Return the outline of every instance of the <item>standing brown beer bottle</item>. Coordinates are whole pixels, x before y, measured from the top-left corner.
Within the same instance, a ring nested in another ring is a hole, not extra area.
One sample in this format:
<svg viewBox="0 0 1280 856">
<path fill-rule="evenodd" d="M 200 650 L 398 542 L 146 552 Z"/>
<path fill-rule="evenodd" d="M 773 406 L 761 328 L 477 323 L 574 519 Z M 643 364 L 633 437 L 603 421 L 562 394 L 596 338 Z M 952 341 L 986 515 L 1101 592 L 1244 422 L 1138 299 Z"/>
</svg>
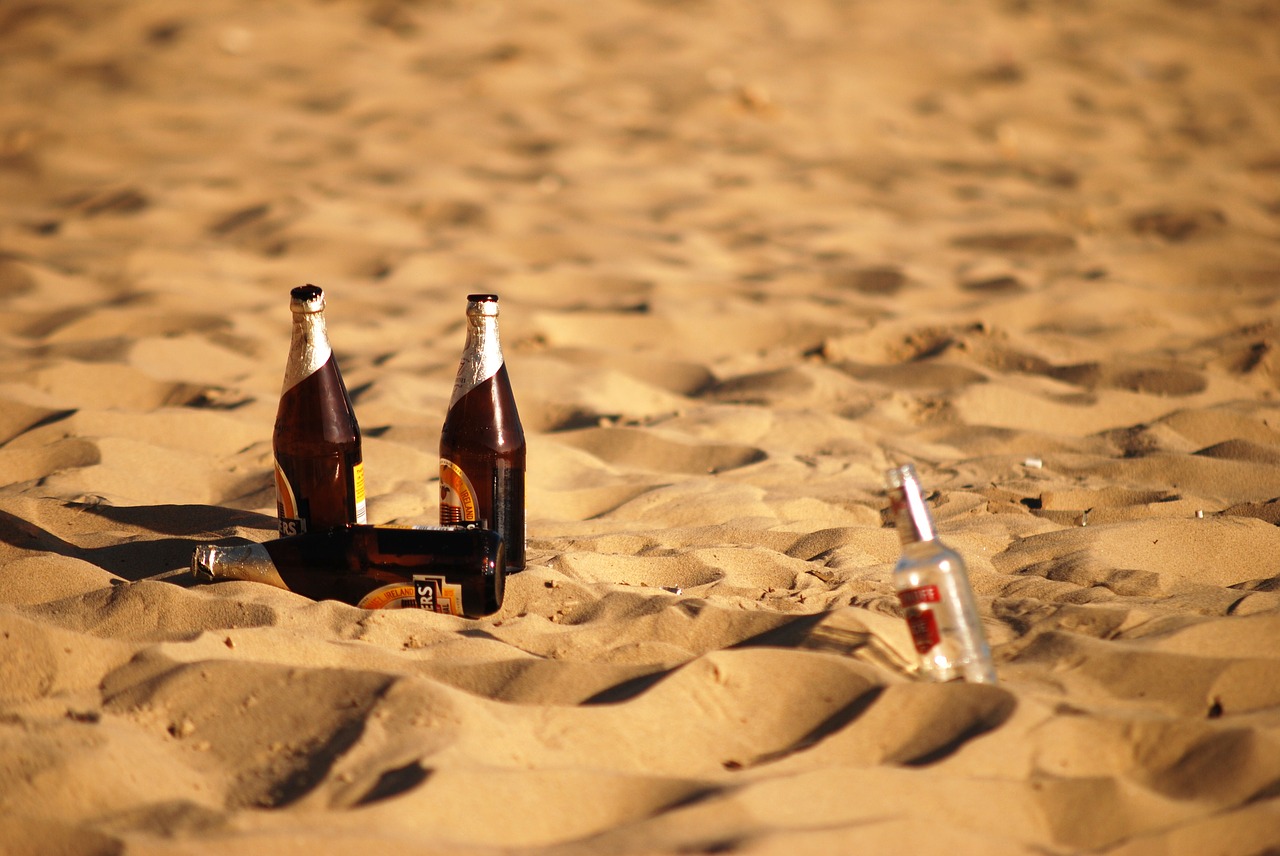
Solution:
<svg viewBox="0 0 1280 856">
<path fill-rule="evenodd" d="M 466 342 L 440 441 L 440 473 L 441 481 L 440 522 L 447 526 L 474 521 L 501 534 L 505 544 L 507 572 L 518 571 L 525 567 L 525 491 L 526 443 L 499 341 L 498 326 L 498 296 L 491 294 L 468 295 Z"/>
<path fill-rule="evenodd" d="M 273 435 L 279 531 L 284 536 L 366 522 L 361 437 L 352 404 L 332 351 L 325 324 L 323 291 L 312 284 L 291 290 L 293 321 L 291 344 Z"/>
</svg>

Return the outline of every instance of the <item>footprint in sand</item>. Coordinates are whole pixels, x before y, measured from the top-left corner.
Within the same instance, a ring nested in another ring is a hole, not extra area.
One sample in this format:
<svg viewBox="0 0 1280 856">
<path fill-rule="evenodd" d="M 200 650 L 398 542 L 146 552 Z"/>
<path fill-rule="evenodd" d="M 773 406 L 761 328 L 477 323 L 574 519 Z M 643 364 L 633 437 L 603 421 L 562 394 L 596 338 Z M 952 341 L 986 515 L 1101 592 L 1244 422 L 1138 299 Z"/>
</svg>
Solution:
<svg viewBox="0 0 1280 856">
<path fill-rule="evenodd" d="M 62 420 L 74 413 L 74 409 L 56 408 L 34 405 L 10 397 L 0 398 L 0 446 L 29 430 Z"/>
<path fill-rule="evenodd" d="M 956 236 L 951 242 L 953 246 L 963 249 L 975 250 L 1013 255 L 1041 256 L 1062 254 L 1074 251 L 1077 247 L 1076 239 L 1072 235 L 1048 231 L 1018 231 L 1016 232 L 987 232 Z"/>
<path fill-rule="evenodd" d="M 904 345 L 918 359 L 922 356 L 937 356 L 957 348 L 979 364 L 1000 372 L 1012 372 L 1041 375 L 1092 391 L 1098 389 L 1116 389 L 1165 396 L 1186 396 L 1204 391 L 1208 384 L 1200 372 L 1185 368 L 1144 364 L 1140 359 L 1106 364 L 1098 362 L 1058 365 L 1038 355 L 1020 350 L 1002 341 L 998 332 L 979 325 L 951 330 L 925 329 L 910 333 Z M 1011 284 L 1007 288 L 1018 289 L 1019 285 Z"/>
<path fill-rule="evenodd" d="M 837 270 L 827 274 L 826 279 L 830 286 L 837 290 L 851 290 L 865 295 L 884 296 L 893 296 L 908 284 L 908 277 L 902 270 L 893 266 L 880 266 Z"/>
<path fill-rule="evenodd" d="M 1133 232 L 1140 235 L 1152 235 L 1171 243 L 1179 243 L 1217 233 L 1228 223 L 1224 213 L 1218 209 L 1210 207 L 1183 207 L 1167 206 L 1139 212 L 1131 217 L 1129 224 Z"/>
<path fill-rule="evenodd" d="M 102 461 L 101 451 L 94 441 L 77 437 L 68 437 L 49 443 L 27 448 L 26 444 L 10 445 L 0 449 L 0 467 L 5 475 L 5 481 L 11 485 L 44 479 L 52 474 L 97 465 Z"/>
<path fill-rule="evenodd" d="M 0 300 L 6 300 L 28 294 L 36 289 L 36 280 L 24 266 L 12 261 L 0 259 Z"/>
<path fill-rule="evenodd" d="M 169 734 L 179 742 L 199 740 L 210 758 L 240 771 L 234 790 L 223 798 L 246 806 L 273 807 L 288 805 L 306 795 L 324 779 L 335 762 L 359 740 L 364 730 L 361 726 L 396 678 L 376 672 L 347 672 L 341 681 L 334 681 L 326 669 L 296 669 L 281 664 L 233 662 L 213 659 L 194 664 L 177 662 L 157 653 L 138 658 L 106 675 L 102 683 L 105 710 L 122 715 L 134 715 L 147 708 L 166 712 Z M 244 716 L 226 717 L 216 712 L 221 705 L 208 703 L 209 686 L 227 687 L 220 704 L 245 712 Z M 164 783 L 156 781 L 157 799 Z M 253 717 L 254 708 L 264 713 Z"/>
<path fill-rule="evenodd" d="M 75 361 L 61 361 L 30 373 L 24 379 L 27 384 L 42 393 L 50 406 L 73 408 L 92 408 L 104 410 L 152 410 L 163 407 L 181 405 L 197 399 L 207 391 L 204 385 L 156 379 L 133 367 L 111 363 L 87 363 Z"/>
<path fill-rule="evenodd" d="M 1136 365 L 1089 363 L 1051 367 L 1042 374 L 1090 390 L 1101 388 L 1117 389 L 1163 396 L 1188 396 L 1204 391 L 1207 387 L 1207 382 L 1201 373 L 1190 369 L 1157 367 Z"/>
<path fill-rule="evenodd" d="M 630 468 L 691 475 L 724 472 L 764 460 L 767 454 L 757 447 L 734 444 L 694 443 L 680 438 L 664 436 L 656 429 L 639 429 L 616 427 L 584 429 L 557 434 L 557 441 L 587 452 L 608 463 Z"/>
<path fill-rule="evenodd" d="M 61 200 L 61 205 L 77 215 L 85 217 L 94 217 L 106 215 L 128 215 L 141 212 L 150 206 L 150 201 L 143 191 L 129 187 L 79 192 Z"/>
<path fill-rule="evenodd" d="M 304 215 L 302 203 L 284 200 L 255 203 L 230 211 L 210 224 L 206 230 L 210 237 L 271 257 L 283 255 L 288 249 L 287 230 Z"/>
</svg>

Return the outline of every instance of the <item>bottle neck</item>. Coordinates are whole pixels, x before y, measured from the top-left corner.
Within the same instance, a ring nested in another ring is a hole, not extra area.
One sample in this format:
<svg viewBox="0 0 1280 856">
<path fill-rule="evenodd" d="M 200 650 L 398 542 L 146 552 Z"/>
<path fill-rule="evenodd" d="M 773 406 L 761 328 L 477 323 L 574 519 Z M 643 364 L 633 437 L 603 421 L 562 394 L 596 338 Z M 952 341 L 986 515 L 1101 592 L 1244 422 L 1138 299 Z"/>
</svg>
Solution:
<svg viewBox="0 0 1280 856">
<path fill-rule="evenodd" d="M 924 500 L 919 484 L 912 473 L 891 480 L 889 491 L 890 506 L 895 525 L 903 545 L 935 541 L 937 536 L 930 511 Z"/>
<path fill-rule="evenodd" d="M 282 391 L 287 391 L 320 369 L 330 359 L 332 352 L 323 311 L 305 312 L 294 311 L 293 324 L 289 357 L 287 363 Z"/>
<path fill-rule="evenodd" d="M 496 310 L 496 306 L 489 310 L 489 306 L 481 305 L 480 310 L 470 308 L 467 314 L 468 325 L 466 342 L 450 403 L 450 407 L 470 391 L 498 373 L 504 362 L 499 336 Z"/>
<path fill-rule="evenodd" d="M 201 581 L 229 580 L 233 579 L 266 583 L 281 588 L 287 587 L 266 548 L 258 542 L 244 545 L 222 546 L 207 544 L 197 546 L 193 554 L 191 567 L 194 578 Z"/>
<path fill-rule="evenodd" d="M 469 312 L 467 318 L 468 322 L 467 349 L 485 353 L 491 352 L 501 357 L 501 351 L 497 320 L 497 315 L 478 312 Z"/>
</svg>

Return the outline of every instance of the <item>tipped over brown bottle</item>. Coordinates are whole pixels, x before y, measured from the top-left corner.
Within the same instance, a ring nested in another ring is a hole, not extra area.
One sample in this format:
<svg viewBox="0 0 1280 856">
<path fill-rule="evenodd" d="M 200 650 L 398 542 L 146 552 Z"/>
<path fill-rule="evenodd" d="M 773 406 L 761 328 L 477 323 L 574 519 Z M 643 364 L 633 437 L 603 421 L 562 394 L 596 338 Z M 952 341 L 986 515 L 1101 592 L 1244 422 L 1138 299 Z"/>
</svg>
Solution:
<svg viewBox="0 0 1280 856">
<path fill-rule="evenodd" d="M 499 532 L 506 546 L 507 571 L 519 571 L 525 567 L 526 516 L 525 505 L 526 443 L 499 340 L 497 294 L 468 295 L 466 342 L 440 440 L 440 522 L 445 525 L 473 523 Z"/>
<path fill-rule="evenodd" d="M 324 314 L 325 300 L 322 288 L 306 285 L 291 290 L 292 338 L 273 435 L 279 531 L 284 536 L 366 522 L 364 474 L 360 431 L 349 396 L 330 344 Z"/>
<path fill-rule="evenodd" d="M 422 528 L 358 525 L 347 528 L 324 530 L 257 543 L 223 546 L 209 544 L 197 546 L 192 556 L 192 574 L 199 581 L 241 580 L 261 582 L 318 600 L 329 599 L 368 609 L 413 608 L 471 618 L 487 616 L 500 609 L 504 595 L 504 549 L 501 537 L 491 530 L 456 527 Z"/>
</svg>

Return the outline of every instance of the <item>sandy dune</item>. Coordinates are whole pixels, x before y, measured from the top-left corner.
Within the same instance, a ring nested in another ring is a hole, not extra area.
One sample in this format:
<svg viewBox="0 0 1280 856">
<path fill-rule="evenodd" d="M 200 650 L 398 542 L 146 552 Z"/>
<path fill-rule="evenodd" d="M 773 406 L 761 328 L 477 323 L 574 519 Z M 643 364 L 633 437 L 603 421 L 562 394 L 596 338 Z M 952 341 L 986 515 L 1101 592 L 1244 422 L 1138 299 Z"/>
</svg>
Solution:
<svg viewBox="0 0 1280 856">
<path fill-rule="evenodd" d="M 0 4 L 0 790 L 0 852 L 19 854 L 649 854 L 653 853 L 1264 854 L 1280 844 L 1280 4 L 1266 0 L 855 2 L 344 0 L 72 0 Z M 330 332 L 362 426 L 371 523 L 434 523 L 437 514 L 436 445 L 461 347 L 466 293 L 500 293 L 504 349 L 529 439 L 530 568 L 510 580 L 502 612 L 479 622 L 412 611 L 367 612 L 246 582 L 197 586 L 182 572 L 199 542 L 274 536 L 270 438 L 289 335 L 288 289 L 307 281 L 326 289 Z M 997 686 L 921 683 L 889 575 L 900 546 L 884 515 L 883 470 L 914 461 L 945 540 L 965 555 L 1002 682 Z"/>
</svg>

